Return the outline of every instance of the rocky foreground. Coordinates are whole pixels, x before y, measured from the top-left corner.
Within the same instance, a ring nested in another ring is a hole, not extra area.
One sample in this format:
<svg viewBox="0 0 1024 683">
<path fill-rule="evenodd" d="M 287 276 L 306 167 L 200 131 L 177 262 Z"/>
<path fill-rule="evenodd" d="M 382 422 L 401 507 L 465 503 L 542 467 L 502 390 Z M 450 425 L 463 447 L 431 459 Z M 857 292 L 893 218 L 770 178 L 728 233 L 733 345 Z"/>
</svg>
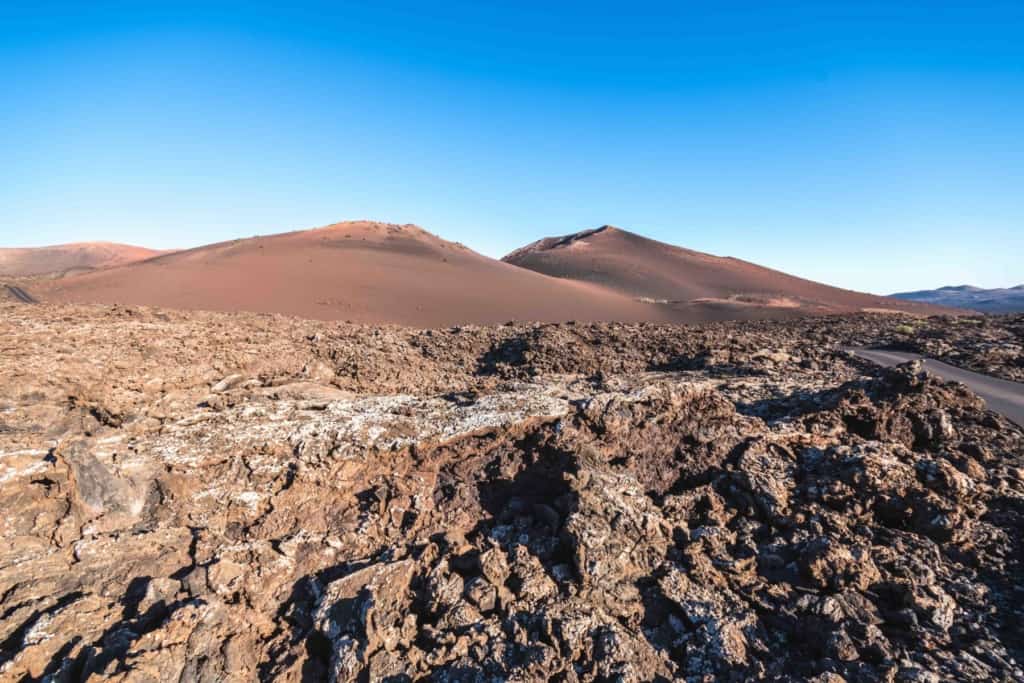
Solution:
<svg viewBox="0 0 1024 683">
<path fill-rule="evenodd" d="M 269 316 L 183 313 L 145 309 L 0 304 L 0 680 L 640 681 L 663 680 L 1021 680 L 1024 676 L 1024 431 L 991 412 L 964 387 L 935 381 L 910 365 L 886 372 L 844 354 L 844 345 L 912 345 L 960 364 L 1012 377 L 1022 369 L 1022 319 L 915 319 L 879 316 L 684 327 L 645 325 L 517 325 L 427 331 L 321 323 Z"/>
<path fill-rule="evenodd" d="M 882 342 L 893 348 L 909 350 L 940 359 L 967 369 L 1018 382 L 1024 382 L 1024 314 L 1001 316 L 971 316 L 955 318 L 937 317 L 906 321 L 893 327 Z"/>
</svg>

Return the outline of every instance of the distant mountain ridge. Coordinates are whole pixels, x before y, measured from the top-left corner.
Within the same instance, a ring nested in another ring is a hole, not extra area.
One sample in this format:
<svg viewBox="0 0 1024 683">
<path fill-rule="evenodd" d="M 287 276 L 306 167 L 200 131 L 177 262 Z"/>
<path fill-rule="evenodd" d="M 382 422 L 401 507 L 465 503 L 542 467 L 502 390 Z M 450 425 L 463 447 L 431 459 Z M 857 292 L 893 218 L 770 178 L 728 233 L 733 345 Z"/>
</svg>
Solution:
<svg viewBox="0 0 1024 683">
<path fill-rule="evenodd" d="M 689 323 L 723 320 L 781 318 L 849 312 L 902 312 L 925 315 L 954 312 L 929 305 L 839 289 L 729 257 L 720 257 L 666 244 L 609 226 L 535 242 L 497 261 L 410 224 L 400 225 L 368 221 L 348 221 L 319 228 L 227 241 L 150 257 L 109 268 L 63 263 L 59 277 L 45 275 L 32 282 L 17 283 L 28 296 L 40 302 L 127 304 L 182 309 L 271 313 L 318 319 L 431 327 L 523 321 L 595 321 Z M 38 262 L 52 269 L 58 260 L 43 250 L 34 250 Z"/>
<path fill-rule="evenodd" d="M 86 271 L 94 269 L 122 265 L 152 258 L 169 252 L 132 245 L 107 242 L 82 242 L 40 247 L 18 248 L 0 248 L 0 276 L 28 277 Z"/>
<path fill-rule="evenodd" d="M 233 240 L 189 249 L 113 269 L 102 269 L 32 285 L 30 293 L 45 302 L 117 303 L 182 309 L 273 313 L 317 319 L 432 327 L 471 323 L 492 324 L 515 320 L 566 321 L 671 321 L 679 318 L 671 312 L 587 283 L 559 280 L 491 259 L 416 226 L 363 221 L 347 221 L 319 228 Z"/>
<path fill-rule="evenodd" d="M 957 286 L 947 286 L 936 289 L 896 293 L 890 296 L 900 299 L 935 305 L 973 310 L 985 313 L 1003 313 L 1024 312 L 1024 283 L 1015 287 L 987 289 L 965 284 Z"/>
</svg>

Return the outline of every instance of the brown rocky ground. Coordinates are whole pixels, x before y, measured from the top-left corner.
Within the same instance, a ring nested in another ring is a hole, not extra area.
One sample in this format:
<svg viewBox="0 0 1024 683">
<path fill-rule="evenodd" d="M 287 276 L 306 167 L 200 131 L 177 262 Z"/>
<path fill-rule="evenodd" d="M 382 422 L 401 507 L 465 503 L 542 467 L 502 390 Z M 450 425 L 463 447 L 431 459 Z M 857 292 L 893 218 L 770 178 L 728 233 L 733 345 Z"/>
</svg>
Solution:
<svg viewBox="0 0 1024 683">
<path fill-rule="evenodd" d="M 1019 382 L 1024 381 L 1024 313 L 999 316 L 941 317 L 907 320 L 894 328 L 888 344 L 894 348 L 905 349 L 941 359 L 949 363 L 979 372 Z"/>
<path fill-rule="evenodd" d="M 695 326 L 603 324 L 517 325 L 432 330 L 355 326 L 270 316 L 0 303 L 0 680 L 157 680 L 522 681 L 775 680 L 1021 680 L 1023 610 L 1024 432 L 989 411 L 968 390 L 921 375 L 913 365 L 886 372 L 846 356 L 844 345 L 923 343 L 940 329 L 947 356 L 990 362 L 989 340 L 1019 338 L 1019 319 L 1003 318 L 974 327 L 886 315 Z"/>
</svg>

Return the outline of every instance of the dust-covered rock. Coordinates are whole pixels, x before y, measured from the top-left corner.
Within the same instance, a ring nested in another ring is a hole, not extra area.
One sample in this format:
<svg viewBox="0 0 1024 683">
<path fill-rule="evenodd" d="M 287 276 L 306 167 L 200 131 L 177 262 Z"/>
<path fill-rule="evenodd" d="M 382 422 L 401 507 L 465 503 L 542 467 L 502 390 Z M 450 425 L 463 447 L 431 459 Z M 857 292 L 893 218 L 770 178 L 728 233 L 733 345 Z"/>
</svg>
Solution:
<svg viewBox="0 0 1024 683">
<path fill-rule="evenodd" d="M 1016 318 L 969 323 L 870 315 L 709 325 L 530 324 L 426 330 L 334 324 L 260 315 L 174 312 L 140 308 L 0 304 L 0 509 L 0 680 L 652 681 L 657 680 L 1021 680 L 1024 513 L 1024 434 L 963 387 L 938 381 L 911 365 L 883 371 L 843 353 L 846 346 L 909 344 L 907 328 L 917 329 L 920 347 L 977 369 L 1011 368 Z"/>
</svg>

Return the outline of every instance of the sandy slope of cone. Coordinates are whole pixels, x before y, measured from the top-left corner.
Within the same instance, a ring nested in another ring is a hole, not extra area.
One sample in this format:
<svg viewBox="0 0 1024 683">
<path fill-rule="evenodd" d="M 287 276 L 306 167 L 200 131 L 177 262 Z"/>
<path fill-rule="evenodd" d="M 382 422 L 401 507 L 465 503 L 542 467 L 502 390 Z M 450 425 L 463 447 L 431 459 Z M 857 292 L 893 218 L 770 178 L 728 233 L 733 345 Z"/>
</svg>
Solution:
<svg viewBox="0 0 1024 683">
<path fill-rule="evenodd" d="M 781 314 L 787 309 L 797 312 L 836 312 L 878 309 L 933 313 L 936 309 L 884 297 L 845 290 L 800 278 L 731 257 L 720 257 L 663 243 L 611 226 L 604 226 L 598 229 L 539 240 L 504 257 L 505 262 L 558 278 L 600 285 L 632 297 L 660 301 L 677 309 L 734 310 L 737 317 L 752 317 L 754 308 L 774 308 Z"/>
<path fill-rule="evenodd" d="M 522 320 L 604 320 L 637 321 L 679 319 L 672 312 L 590 283 L 559 280 L 480 255 L 462 245 L 445 241 L 415 226 L 350 221 L 312 230 L 236 240 L 173 253 L 141 263 L 37 284 L 33 291 L 48 302 L 119 303 L 186 309 L 277 313 L 317 319 L 430 326 Z"/>
</svg>

